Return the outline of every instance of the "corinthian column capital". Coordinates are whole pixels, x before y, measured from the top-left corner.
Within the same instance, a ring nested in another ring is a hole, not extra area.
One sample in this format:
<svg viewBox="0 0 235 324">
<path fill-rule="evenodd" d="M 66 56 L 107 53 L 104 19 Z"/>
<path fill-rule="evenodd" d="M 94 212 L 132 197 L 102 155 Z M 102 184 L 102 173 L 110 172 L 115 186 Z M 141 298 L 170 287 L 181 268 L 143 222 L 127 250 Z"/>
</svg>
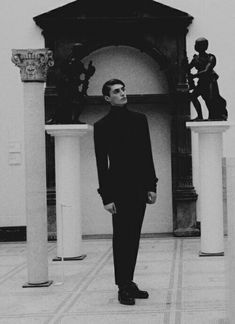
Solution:
<svg viewBox="0 0 235 324">
<path fill-rule="evenodd" d="M 21 80 L 24 82 L 45 82 L 46 80 L 47 72 L 48 68 L 54 65 L 53 54 L 51 50 L 44 48 L 46 49 L 12 49 L 12 57 L 11 59 L 14 64 L 20 68 Z"/>
</svg>

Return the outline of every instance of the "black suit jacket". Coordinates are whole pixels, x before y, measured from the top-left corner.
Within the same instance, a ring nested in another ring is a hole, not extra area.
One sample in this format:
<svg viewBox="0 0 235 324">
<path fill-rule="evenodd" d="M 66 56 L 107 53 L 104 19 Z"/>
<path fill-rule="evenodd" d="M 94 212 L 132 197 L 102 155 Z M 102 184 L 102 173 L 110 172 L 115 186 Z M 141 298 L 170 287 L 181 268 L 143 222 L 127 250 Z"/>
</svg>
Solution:
<svg viewBox="0 0 235 324">
<path fill-rule="evenodd" d="M 99 185 L 98 191 L 102 198 L 104 205 L 115 201 L 116 197 L 121 194 L 124 195 L 136 188 L 141 188 L 146 194 L 149 190 L 155 192 L 157 180 L 153 162 L 150 137 L 147 119 L 145 115 L 135 112 L 130 111 L 126 108 L 118 107 L 111 107 L 110 112 L 104 117 L 94 124 L 94 141 L 98 175 Z"/>
</svg>

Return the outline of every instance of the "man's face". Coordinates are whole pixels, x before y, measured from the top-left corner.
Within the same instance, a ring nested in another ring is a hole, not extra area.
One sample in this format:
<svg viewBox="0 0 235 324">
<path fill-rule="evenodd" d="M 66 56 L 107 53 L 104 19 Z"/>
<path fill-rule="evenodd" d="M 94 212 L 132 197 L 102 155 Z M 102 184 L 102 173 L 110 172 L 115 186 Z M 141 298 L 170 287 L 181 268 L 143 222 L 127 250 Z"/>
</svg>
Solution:
<svg viewBox="0 0 235 324">
<path fill-rule="evenodd" d="M 116 84 L 111 86 L 109 96 L 105 96 L 105 100 L 111 104 L 113 106 L 124 106 L 127 102 L 127 100 L 125 86 L 124 86 L 121 84 Z"/>
</svg>

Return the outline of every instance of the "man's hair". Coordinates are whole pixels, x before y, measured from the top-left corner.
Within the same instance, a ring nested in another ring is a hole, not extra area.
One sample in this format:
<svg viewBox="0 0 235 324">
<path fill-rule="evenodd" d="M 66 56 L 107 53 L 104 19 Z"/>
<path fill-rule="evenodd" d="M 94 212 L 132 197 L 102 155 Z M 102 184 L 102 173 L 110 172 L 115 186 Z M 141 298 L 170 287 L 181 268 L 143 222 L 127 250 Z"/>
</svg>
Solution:
<svg viewBox="0 0 235 324">
<path fill-rule="evenodd" d="M 118 79 L 112 79 L 106 82 L 105 83 L 102 88 L 102 92 L 103 96 L 109 96 L 110 92 L 111 86 L 118 84 L 120 84 L 124 86 L 125 88 L 125 86 L 124 82 Z"/>
</svg>

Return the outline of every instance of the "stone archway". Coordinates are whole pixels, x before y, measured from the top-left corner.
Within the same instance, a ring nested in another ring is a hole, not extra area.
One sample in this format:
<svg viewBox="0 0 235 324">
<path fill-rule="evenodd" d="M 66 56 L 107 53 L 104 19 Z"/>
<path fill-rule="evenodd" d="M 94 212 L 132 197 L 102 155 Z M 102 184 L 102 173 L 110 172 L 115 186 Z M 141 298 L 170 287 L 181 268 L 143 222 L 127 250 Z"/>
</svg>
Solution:
<svg viewBox="0 0 235 324">
<path fill-rule="evenodd" d="M 36 24 L 42 28 L 45 39 L 45 45 L 53 50 L 57 69 L 63 60 L 68 56 L 73 45 L 78 42 L 83 44 L 83 52 L 81 56 L 84 57 L 100 48 L 116 45 L 125 45 L 140 49 L 156 60 L 166 75 L 168 81 L 169 93 L 165 95 L 146 95 L 138 99 L 147 102 L 153 100 L 168 100 L 171 105 L 172 122 L 171 131 L 172 145 L 171 149 L 172 165 L 172 188 L 174 223 L 173 230 L 176 235 L 194 235 L 198 232 L 195 227 L 196 221 L 195 203 L 197 196 L 192 184 L 192 170 L 190 133 L 185 126 L 185 121 L 190 114 L 184 70 L 181 66 L 186 58 L 186 40 L 187 28 L 193 18 L 186 13 L 151 0 L 127 1 L 121 1 L 114 11 L 112 1 L 102 0 L 97 3 L 90 0 L 78 0 L 34 18 Z M 46 100 L 47 112 L 56 107 L 56 93 L 54 83 L 53 71 L 48 80 L 46 91 Z M 88 99 L 92 103 L 102 102 L 102 98 L 98 96 L 93 96 Z"/>
</svg>

